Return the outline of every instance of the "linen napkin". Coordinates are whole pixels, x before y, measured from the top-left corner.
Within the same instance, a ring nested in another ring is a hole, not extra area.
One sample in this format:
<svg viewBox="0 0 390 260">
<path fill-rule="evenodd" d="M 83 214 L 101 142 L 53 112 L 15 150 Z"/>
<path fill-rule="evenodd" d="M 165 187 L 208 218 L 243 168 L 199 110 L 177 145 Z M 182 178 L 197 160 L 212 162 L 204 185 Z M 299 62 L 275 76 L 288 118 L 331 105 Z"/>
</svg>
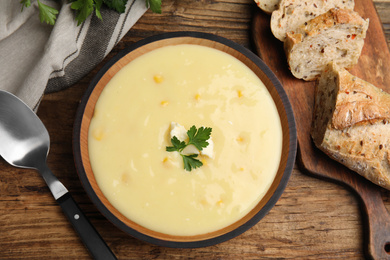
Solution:
<svg viewBox="0 0 390 260">
<path fill-rule="evenodd" d="M 97 64 L 101 62 L 104 58 L 146 11 L 145 0 L 129 0 L 124 13 L 120 14 L 102 6 L 101 13 L 103 20 L 98 19 L 93 13 L 85 22 L 78 26 L 75 20 L 75 14 L 67 0 L 60 2 L 56 1 L 40 0 L 40 2 L 56 8 L 60 11 L 54 26 L 41 23 L 39 18 L 38 2 L 33 0 L 31 6 L 22 10 L 22 6 L 19 0 L 0 0 L 0 89 L 13 93 L 20 98 L 32 109 L 36 110 L 44 94 L 61 90 L 74 84 L 94 68 Z"/>
</svg>

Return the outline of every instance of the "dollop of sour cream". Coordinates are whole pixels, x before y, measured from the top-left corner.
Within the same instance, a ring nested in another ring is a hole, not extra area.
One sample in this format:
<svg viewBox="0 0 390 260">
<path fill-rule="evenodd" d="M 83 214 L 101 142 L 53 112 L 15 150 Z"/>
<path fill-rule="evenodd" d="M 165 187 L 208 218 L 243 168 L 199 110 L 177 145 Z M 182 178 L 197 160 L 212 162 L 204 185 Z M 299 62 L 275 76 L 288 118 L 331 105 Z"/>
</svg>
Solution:
<svg viewBox="0 0 390 260">
<path fill-rule="evenodd" d="M 194 154 L 198 154 L 209 157 L 209 158 L 213 159 L 214 157 L 214 143 L 211 135 L 210 138 L 206 141 L 208 142 L 208 146 L 204 148 L 200 151 L 193 145 L 189 145 L 181 152 L 185 155 Z M 170 138 L 172 138 L 175 136 L 181 141 L 187 142 L 188 141 L 188 137 L 186 128 L 180 124 L 176 122 L 171 122 L 170 127 Z"/>
</svg>

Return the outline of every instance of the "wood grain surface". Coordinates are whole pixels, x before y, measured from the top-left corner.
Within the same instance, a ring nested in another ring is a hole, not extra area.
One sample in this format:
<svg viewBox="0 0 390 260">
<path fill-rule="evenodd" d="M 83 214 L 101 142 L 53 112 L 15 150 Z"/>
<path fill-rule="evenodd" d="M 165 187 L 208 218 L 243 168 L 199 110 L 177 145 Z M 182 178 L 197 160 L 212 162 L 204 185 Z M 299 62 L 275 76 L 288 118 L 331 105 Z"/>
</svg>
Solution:
<svg viewBox="0 0 390 260">
<path fill-rule="evenodd" d="M 102 216 L 91 202 L 82 187 L 74 166 L 72 150 L 72 129 L 77 106 L 91 79 L 105 63 L 122 49 L 143 38 L 165 32 L 189 30 L 211 33 L 225 37 L 253 50 L 251 35 L 251 24 L 256 7 L 252 0 L 175 0 L 163 0 L 163 14 L 154 14 L 149 11 L 141 18 L 103 62 L 83 79 L 67 90 L 45 96 L 38 111 L 38 115 L 47 127 L 51 137 L 51 149 L 48 159 L 49 166 L 70 191 L 83 210 L 119 259 L 360 259 L 364 259 L 364 221 L 362 217 L 360 201 L 350 190 L 342 186 L 305 175 L 296 166 L 284 193 L 276 205 L 263 220 L 245 233 L 234 239 L 215 246 L 195 249 L 172 249 L 149 245 L 131 237 L 116 228 Z M 62 213 L 39 174 L 33 171 L 13 168 L 0 159 L 0 259 L 90 259 L 89 254 Z M 386 36 L 387 44 L 390 45 L 390 0 L 380 0 L 375 3 Z M 390 191 L 381 190 L 381 195 L 388 210 L 390 207 Z"/>
</svg>

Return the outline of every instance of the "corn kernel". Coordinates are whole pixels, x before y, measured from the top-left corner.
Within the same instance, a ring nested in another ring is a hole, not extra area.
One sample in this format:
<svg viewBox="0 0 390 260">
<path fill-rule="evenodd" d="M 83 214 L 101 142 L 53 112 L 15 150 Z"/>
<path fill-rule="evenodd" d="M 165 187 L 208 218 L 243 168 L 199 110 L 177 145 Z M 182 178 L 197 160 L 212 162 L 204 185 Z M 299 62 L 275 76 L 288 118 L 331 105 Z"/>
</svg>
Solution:
<svg viewBox="0 0 390 260">
<path fill-rule="evenodd" d="M 236 138 L 236 141 L 239 142 L 243 142 L 244 140 L 244 138 L 240 136 Z"/>
<path fill-rule="evenodd" d="M 207 166 L 208 164 L 207 160 L 203 159 L 201 161 L 203 164 L 203 166 Z"/>
<path fill-rule="evenodd" d="M 102 140 L 103 136 L 104 138 L 104 131 L 100 128 L 96 128 L 98 129 L 94 129 L 92 133 L 92 135 L 94 138 L 95 139 L 99 141 Z"/>
<path fill-rule="evenodd" d="M 198 101 L 200 100 L 200 94 L 196 94 L 195 96 L 195 100 Z"/>
<path fill-rule="evenodd" d="M 158 74 L 153 77 L 153 78 L 156 83 L 162 83 L 164 81 L 164 77 L 161 75 Z"/>
<path fill-rule="evenodd" d="M 240 167 L 240 171 L 244 171 L 244 168 L 242 167 Z"/>
<path fill-rule="evenodd" d="M 237 95 L 240 99 L 243 95 L 243 94 L 241 90 L 237 90 Z"/>
<path fill-rule="evenodd" d="M 223 204 L 223 200 L 221 198 L 216 204 L 219 206 L 221 206 Z"/>
<path fill-rule="evenodd" d="M 166 100 L 162 101 L 161 100 L 161 104 L 160 102 L 161 106 L 163 106 L 164 107 L 168 105 L 169 103 L 169 101 L 164 101 Z"/>
<path fill-rule="evenodd" d="M 168 156 L 167 156 L 163 158 L 162 162 L 164 165 L 165 166 L 172 166 L 173 164 L 173 159 Z"/>
<path fill-rule="evenodd" d="M 130 183 L 129 182 L 129 176 L 125 171 L 121 176 L 121 181 L 126 184 Z"/>
</svg>

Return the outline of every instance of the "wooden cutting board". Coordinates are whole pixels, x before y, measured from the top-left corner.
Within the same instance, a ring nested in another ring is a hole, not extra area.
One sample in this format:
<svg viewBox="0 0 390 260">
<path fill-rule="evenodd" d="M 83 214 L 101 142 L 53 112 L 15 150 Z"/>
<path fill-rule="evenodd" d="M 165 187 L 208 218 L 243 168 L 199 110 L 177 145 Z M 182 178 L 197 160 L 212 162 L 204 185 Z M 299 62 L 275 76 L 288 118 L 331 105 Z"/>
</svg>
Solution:
<svg viewBox="0 0 390 260">
<path fill-rule="evenodd" d="M 373 184 L 351 170 L 332 160 L 314 146 L 310 136 L 314 99 L 315 82 L 307 82 L 294 78 L 288 69 L 282 43 L 273 36 L 270 29 L 270 16 L 256 8 L 254 15 L 252 31 L 253 39 L 257 53 L 278 77 L 287 93 L 292 104 L 297 126 L 298 140 L 299 147 L 297 160 L 299 165 L 304 172 L 314 176 L 346 185 L 354 191 L 361 200 L 362 210 L 365 222 L 365 248 L 367 256 L 376 259 L 390 259 L 390 216 L 384 205 L 381 195 L 381 188 Z M 355 0 L 355 9 L 362 17 L 370 20 L 364 47 L 359 62 L 350 72 L 359 77 L 390 93 L 390 55 L 381 23 L 372 0 Z"/>
</svg>

